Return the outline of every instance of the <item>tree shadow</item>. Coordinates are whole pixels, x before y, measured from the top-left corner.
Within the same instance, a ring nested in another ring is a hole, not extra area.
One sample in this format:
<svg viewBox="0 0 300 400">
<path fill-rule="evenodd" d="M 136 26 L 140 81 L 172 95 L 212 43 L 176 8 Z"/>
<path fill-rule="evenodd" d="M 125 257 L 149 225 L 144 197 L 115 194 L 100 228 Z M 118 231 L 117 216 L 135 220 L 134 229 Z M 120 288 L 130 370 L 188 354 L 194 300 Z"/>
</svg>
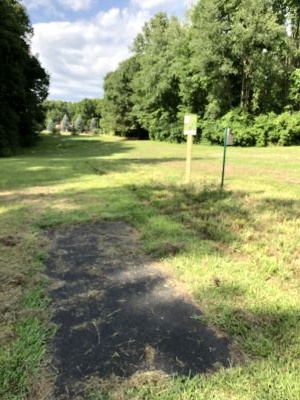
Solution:
<svg viewBox="0 0 300 400">
<path fill-rule="evenodd" d="M 300 216 L 300 200 L 263 197 L 255 199 L 250 204 L 247 200 L 250 194 L 246 191 L 225 191 L 214 185 L 206 186 L 199 189 L 193 186 L 155 184 L 151 185 L 129 185 L 128 188 L 147 209 L 151 208 L 161 215 L 184 228 L 187 236 L 199 241 L 199 245 L 203 244 L 207 251 L 227 253 L 230 245 L 234 249 L 245 243 L 245 231 L 261 232 L 268 227 L 266 223 L 261 225 L 260 215 L 267 213 L 271 223 L 283 223 L 290 220 L 297 220 Z M 169 233 L 161 231 L 161 245 L 163 246 Z M 164 251 L 158 248 L 156 253 L 164 255 Z M 251 193 L 261 195 L 260 191 L 255 193 Z M 179 246 L 178 251 L 184 248 Z M 165 255 L 168 255 L 166 250 Z"/>
<path fill-rule="evenodd" d="M 126 172 L 139 165 L 153 165 L 161 163 L 184 162 L 184 158 L 176 157 L 171 157 L 167 158 L 161 157 L 129 158 L 125 156 L 124 158 L 108 159 L 111 156 L 119 154 L 125 154 L 133 149 L 132 145 L 128 141 L 124 140 L 110 142 L 98 140 L 87 139 L 79 137 L 42 137 L 40 147 L 28 150 L 17 157 L 6 159 L 3 165 L 3 181 L 0 187 L 23 187 L 25 181 L 28 187 L 33 186 L 47 186 L 61 182 L 79 179 L 85 175 L 95 174 L 99 176 L 117 172 Z M 18 173 L 22 170 L 22 174 Z"/>
<path fill-rule="evenodd" d="M 238 219 L 241 228 L 251 222 L 251 215 L 249 210 L 244 207 L 243 202 L 244 197 L 247 196 L 247 192 L 239 192 L 221 191 L 217 186 L 211 186 L 198 189 L 192 186 L 186 186 L 154 184 L 155 185 L 131 185 L 127 187 L 138 199 L 145 207 L 151 207 L 166 218 L 177 224 L 181 225 L 185 232 L 185 235 L 206 244 L 207 250 L 210 246 L 213 251 L 221 251 L 229 244 L 240 241 L 239 230 L 234 225 Z M 163 231 L 161 237 L 161 246 L 164 246 L 166 235 Z M 164 255 L 163 249 L 156 249 L 157 254 Z M 179 251 L 184 247 L 178 246 Z"/>
<path fill-rule="evenodd" d="M 265 304 L 242 308 L 238 306 L 238 296 L 243 297 L 247 290 L 239 285 L 220 282 L 218 285 L 209 286 L 205 288 L 201 288 L 201 298 L 214 298 L 218 306 L 211 314 L 211 319 L 220 329 L 225 331 L 243 350 L 252 357 L 257 357 L 262 358 L 272 356 L 291 357 L 295 354 L 298 344 L 300 320 L 300 310 L 292 307 L 287 307 L 286 309 L 275 304 Z M 206 321 L 204 317 L 200 315 L 198 319 Z"/>
</svg>

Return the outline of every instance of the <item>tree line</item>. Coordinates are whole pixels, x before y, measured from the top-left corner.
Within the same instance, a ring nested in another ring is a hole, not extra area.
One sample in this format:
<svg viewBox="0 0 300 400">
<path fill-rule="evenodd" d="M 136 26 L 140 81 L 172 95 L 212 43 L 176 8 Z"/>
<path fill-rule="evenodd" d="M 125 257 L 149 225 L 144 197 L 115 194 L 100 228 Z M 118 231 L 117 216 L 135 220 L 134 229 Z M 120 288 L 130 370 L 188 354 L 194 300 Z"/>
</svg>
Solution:
<svg viewBox="0 0 300 400">
<path fill-rule="evenodd" d="M 99 123 L 101 118 L 102 106 L 102 99 L 87 99 L 87 98 L 77 102 L 70 102 L 58 100 L 46 100 L 43 105 L 45 110 L 45 124 L 44 128 L 51 133 L 67 131 L 73 133 L 80 133 L 87 131 L 98 133 L 99 131 Z"/>
<path fill-rule="evenodd" d="M 101 126 L 104 131 L 123 136 L 148 137 L 155 140 L 183 141 L 183 117 L 185 113 L 196 113 L 199 117 L 198 139 L 205 139 L 212 143 L 221 143 L 224 127 L 231 127 L 234 133 L 235 143 L 241 145 L 266 145 L 270 143 L 285 145 L 300 143 L 300 6 L 298 0 L 201 0 L 189 10 L 187 19 L 183 24 L 175 17 L 170 18 L 164 13 L 159 13 L 144 25 L 142 32 L 135 39 L 131 48 L 132 56 L 121 63 L 116 70 L 107 74 L 104 81 L 104 93 Z"/>
<path fill-rule="evenodd" d="M 0 116 L 0 156 L 10 155 L 20 147 L 30 146 L 34 143 L 37 137 L 37 132 L 40 130 L 44 120 L 44 115 L 42 103 L 48 95 L 49 80 L 49 76 L 41 66 L 37 57 L 31 54 L 30 49 L 30 39 L 33 33 L 28 16 L 22 4 L 16 0 L 0 0 Z"/>
</svg>

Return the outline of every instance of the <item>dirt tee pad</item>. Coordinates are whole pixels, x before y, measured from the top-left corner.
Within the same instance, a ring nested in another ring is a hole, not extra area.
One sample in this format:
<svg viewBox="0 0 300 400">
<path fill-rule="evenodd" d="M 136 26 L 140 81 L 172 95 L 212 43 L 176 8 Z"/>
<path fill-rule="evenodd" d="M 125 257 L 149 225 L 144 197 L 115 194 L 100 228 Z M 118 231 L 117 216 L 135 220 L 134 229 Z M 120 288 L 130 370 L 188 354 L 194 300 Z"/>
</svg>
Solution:
<svg viewBox="0 0 300 400">
<path fill-rule="evenodd" d="M 85 382 L 93 377 L 107 378 L 113 375 L 126 378 L 139 371 L 160 370 L 168 374 L 192 375 L 212 371 L 219 365 L 228 366 L 230 361 L 229 341 L 192 317 L 202 314 L 197 307 L 162 270 L 157 263 L 140 252 L 138 242 L 138 235 L 129 225 L 121 222 L 100 222 L 95 224 L 78 225 L 47 231 L 50 244 L 47 272 L 52 281 L 50 289 L 53 311 L 53 320 L 58 328 L 52 344 L 52 366 L 56 372 L 55 399 L 75 398 L 77 394 L 78 382 Z"/>
</svg>

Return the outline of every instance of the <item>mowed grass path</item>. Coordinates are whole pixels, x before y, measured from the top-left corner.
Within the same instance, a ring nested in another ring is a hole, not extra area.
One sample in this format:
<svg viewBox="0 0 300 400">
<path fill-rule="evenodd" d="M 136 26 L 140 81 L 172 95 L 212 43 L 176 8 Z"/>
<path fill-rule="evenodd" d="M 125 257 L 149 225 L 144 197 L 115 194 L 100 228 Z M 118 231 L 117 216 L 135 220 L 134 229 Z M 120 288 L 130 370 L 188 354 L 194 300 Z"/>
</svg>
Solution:
<svg viewBox="0 0 300 400">
<path fill-rule="evenodd" d="M 106 382 L 91 391 L 90 399 L 176 399 L 180 400 L 245 399 L 300 400 L 300 333 L 299 324 L 300 296 L 300 147 L 280 148 L 228 148 L 225 187 L 223 192 L 219 191 L 222 162 L 222 148 L 197 145 L 193 147 L 192 184 L 187 186 L 184 182 L 186 145 L 119 140 L 114 137 L 97 137 L 44 137 L 36 148 L 16 157 L 0 160 L 0 238 L 1 306 L 0 397 L 6 399 L 43 399 L 51 389 L 50 380 L 41 368 L 47 362 L 46 347 L 54 328 L 49 324 L 48 301 L 43 294 L 48 281 L 43 274 L 43 265 L 46 255 L 43 245 L 43 229 L 62 224 L 70 224 L 104 219 L 128 221 L 140 231 L 143 249 L 167 265 L 195 297 L 209 322 L 229 335 L 245 355 L 246 362 L 230 369 L 220 369 L 216 374 L 188 379 L 151 377 L 110 383 Z"/>
</svg>

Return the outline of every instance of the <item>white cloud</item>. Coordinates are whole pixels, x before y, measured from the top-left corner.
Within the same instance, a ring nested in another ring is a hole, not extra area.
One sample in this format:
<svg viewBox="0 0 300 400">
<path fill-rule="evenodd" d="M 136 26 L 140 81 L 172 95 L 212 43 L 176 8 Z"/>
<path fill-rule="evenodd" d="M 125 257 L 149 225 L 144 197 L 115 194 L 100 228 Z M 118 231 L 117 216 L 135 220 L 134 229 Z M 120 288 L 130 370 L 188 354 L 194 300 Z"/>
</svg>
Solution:
<svg viewBox="0 0 300 400">
<path fill-rule="evenodd" d="M 169 4 L 171 4 L 175 1 L 173 0 L 131 0 L 131 4 L 132 4 L 142 9 L 150 9 L 164 6 L 164 7 Z"/>
<path fill-rule="evenodd" d="M 93 2 L 93 0 L 59 0 L 58 3 L 67 8 L 69 8 L 74 11 L 78 11 L 85 10 L 90 8 Z"/>
<path fill-rule="evenodd" d="M 157 10 L 163 10 L 176 15 L 182 16 L 184 7 L 197 0 L 127 0 L 128 7 L 123 9 L 115 7 L 105 11 L 100 11 L 106 4 L 117 4 L 119 1 L 105 0 L 23 0 L 23 2 L 36 21 L 48 21 L 33 24 L 35 34 L 32 40 L 32 51 L 39 54 L 39 58 L 44 68 L 49 72 L 51 77 L 50 98 L 55 98 L 75 100 L 85 97 L 102 97 L 102 87 L 103 79 L 107 72 L 114 70 L 120 62 L 129 56 L 129 47 L 144 24 Z"/>
<path fill-rule="evenodd" d="M 37 0 L 22 0 L 23 4 L 30 10 L 35 10 L 43 8 L 52 13 L 56 14 L 60 14 L 59 9 L 63 8 L 71 10 L 76 12 L 89 9 L 94 4 L 94 0 Z"/>
<path fill-rule="evenodd" d="M 47 7 L 52 3 L 49 3 L 49 0 L 21 0 L 24 5 L 29 9 L 37 9 L 41 7 Z"/>
<path fill-rule="evenodd" d="M 22 2 L 25 6 L 29 13 L 32 12 L 37 12 L 42 9 L 46 11 L 47 13 L 53 17 L 63 17 L 64 14 L 59 9 L 54 1 L 44 0 L 22 0 Z"/>
<path fill-rule="evenodd" d="M 184 0 L 184 5 L 188 8 L 196 4 L 199 0 Z"/>
<path fill-rule="evenodd" d="M 115 69 L 120 61 L 129 56 L 129 47 L 139 31 L 150 16 L 147 11 L 132 11 L 124 9 L 113 8 L 106 12 L 100 12 L 91 19 L 72 22 L 67 21 L 61 22 L 38 23 L 33 25 L 35 34 L 32 40 L 32 51 L 39 54 L 39 58 L 44 68 L 49 72 L 51 77 L 50 98 L 70 99 L 75 101 L 87 97 L 100 97 L 102 93 L 102 81 L 106 73 Z"/>
</svg>

